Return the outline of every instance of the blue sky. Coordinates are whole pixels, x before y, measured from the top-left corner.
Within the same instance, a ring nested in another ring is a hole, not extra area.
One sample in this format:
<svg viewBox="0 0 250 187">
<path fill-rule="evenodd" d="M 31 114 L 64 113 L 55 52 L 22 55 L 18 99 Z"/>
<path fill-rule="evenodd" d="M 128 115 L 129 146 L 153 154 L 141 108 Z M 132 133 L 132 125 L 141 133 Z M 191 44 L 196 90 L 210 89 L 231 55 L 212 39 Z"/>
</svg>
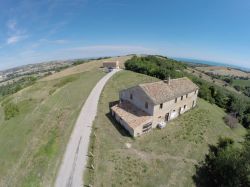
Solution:
<svg viewBox="0 0 250 187">
<path fill-rule="evenodd" d="M 121 55 L 131 53 L 137 53 L 160 54 L 172 57 L 179 57 L 200 59 L 216 61 L 227 63 L 250 68 L 250 0 L 244 0 L 126 0 L 18 0 L 0 0 L 0 69 L 7 68 L 29 63 L 35 63 L 49 60 L 78 58 L 115 55 Z"/>
</svg>

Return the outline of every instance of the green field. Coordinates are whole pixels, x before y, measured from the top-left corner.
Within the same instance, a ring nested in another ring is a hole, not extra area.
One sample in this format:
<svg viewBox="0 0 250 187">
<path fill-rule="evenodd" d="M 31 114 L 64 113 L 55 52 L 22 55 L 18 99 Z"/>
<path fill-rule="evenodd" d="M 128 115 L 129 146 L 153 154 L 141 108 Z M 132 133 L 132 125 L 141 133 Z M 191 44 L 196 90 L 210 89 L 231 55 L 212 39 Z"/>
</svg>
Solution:
<svg viewBox="0 0 250 187">
<path fill-rule="evenodd" d="M 231 85 L 235 86 L 246 87 L 246 86 L 250 87 L 250 79 L 248 80 L 233 80 L 233 84 Z"/>
<path fill-rule="evenodd" d="M 245 129 L 241 126 L 233 130 L 226 126 L 223 120 L 225 113 L 222 109 L 203 100 L 199 99 L 197 107 L 171 122 L 162 130 L 155 129 L 146 135 L 135 139 L 131 138 L 113 119 L 109 113 L 109 103 L 118 100 L 118 91 L 125 88 L 136 85 L 139 83 L 155 81 L 155 78 L 150 77 L 128 71 L 122 71 L 113 76 L 104 89 L 99 103 L 98 114 L 94 123 L 90 146 L 90 150 L 95 155 L 89 159 L 89 165 L 94 164 L 94 169 L 87 169 L 84 176 L 86 184 L 91 184 L 95 186 L 141 186 L 145 187 L 160 186 L 194 186 L 192 178 L 195 172 L 195 165 L 200 161 L 204 159 L 204 155 L 208 152 L 208 144 L 215 144 L 219 136 L 232 138 L 236 141 L 242 141 L 242 138 L 245 133 Z M 132 146 L 129 149 L 128 143 Z"/>
<path fill-rule="evenodd" d="M 9 120 L 4 120 L 4 108 L 0 106 L 0 186 L 52 186 L 59 165 L 70 134 L 75 121 L 80 111 L 81 107 L 92 89 L 98 81 L 105 73 L 98 70 L 91 70 L 91 71 L 68 76 L 58 79 L 47 81 L 40 81 L 31 86 L 20 91 L 13 95 L 9 96 L 2 101 L 3 106 L 7 103 L 13 103 L 17 105 L 19 109 L 19 113 L 14 117 Z"/>
</svg>

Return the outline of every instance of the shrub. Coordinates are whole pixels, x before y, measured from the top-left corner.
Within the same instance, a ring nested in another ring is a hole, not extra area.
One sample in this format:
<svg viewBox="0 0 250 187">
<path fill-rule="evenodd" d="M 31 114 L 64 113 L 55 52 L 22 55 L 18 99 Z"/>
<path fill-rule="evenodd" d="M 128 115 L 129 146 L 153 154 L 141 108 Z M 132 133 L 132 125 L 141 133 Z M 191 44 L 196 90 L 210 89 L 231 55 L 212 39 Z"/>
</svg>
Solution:
<svg viewBox="0 0 250 187">
<path fill-rule="evenodd" d="M 8 103 L 2 107 L 4 107 L 5 120 L 7 120 L 11 119 L 11 118 L 16 116 L 19 112 L 18 106 L 16 104 L 12 103 Z"/>
<path fill-rule="evenodd" d="M 236 128 L 238 124 L 238 122 L 237 118 L 232 115 L 233 114 L 229 114 L 225 116 L 224 119 L 225 123 L 231 128 Z"/>
</svg>

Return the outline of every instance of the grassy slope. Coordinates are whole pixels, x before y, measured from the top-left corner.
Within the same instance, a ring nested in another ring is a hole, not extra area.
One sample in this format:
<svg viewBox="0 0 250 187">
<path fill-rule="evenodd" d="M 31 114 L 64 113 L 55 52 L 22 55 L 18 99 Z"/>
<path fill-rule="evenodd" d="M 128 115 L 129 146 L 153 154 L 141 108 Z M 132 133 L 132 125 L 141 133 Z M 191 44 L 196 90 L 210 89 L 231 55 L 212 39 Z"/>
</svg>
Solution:
<svg viewBox="0 0 250 187">
<path fill-rule="evenodd" d="M 5 99 L 9 99 L 18 104 L 20 111 L 19 115 L 7 121 L 3 119 L 3 109 L 0 105 L 0 182 L 0 186 L 48 186 L 52 185 L 59 164 L 74 123 L 83 104 L 90 92 L 97 82 L 104 74 L 103 72 L 96 70 L 73 75 L 55 80 L 47 81 L 41 81 Z"/>
<path fill-rule="evenodd" d="M 96 136 L 92 136 L 92 141 L 89 149 L 94 153 L 94 158 L 89 158 L 89 164 L 95 165 L 95 170 L 87 170 L 84 177 L 86 184 L 90 183 L 96 186 L 167 186 L 193 186 L 192 176 L 195 170 L 194 165 L 203 159 L 208 150 L 208 144 L 214 144 L 219 136 L 226 136 L 231 137 L 237 141 L 241 141 L 245 131 L 243 127 L 232 130 L 225 125 L 222 118 L 225 114 L 223 110 L 200 99 L 196 108 L 173 121 L 169 123 L 165 129 L 161 130 L 156 129 L 146 135 L 135 140 L 127 136 L 123 129 L 115 122 L 109 119 L 108 111 L 109 112 L 108 103 L 118 99 L 118 91 L 125 88 L 144 82 L 154 81 L 155 79 L 147 76 L 126 71 L 115 74 L 106 86 L 101 96 L 98 114 L 94 124 Z M 126 143 L 130 143 L 132 147 L 127 149 Z"/>
</svg>

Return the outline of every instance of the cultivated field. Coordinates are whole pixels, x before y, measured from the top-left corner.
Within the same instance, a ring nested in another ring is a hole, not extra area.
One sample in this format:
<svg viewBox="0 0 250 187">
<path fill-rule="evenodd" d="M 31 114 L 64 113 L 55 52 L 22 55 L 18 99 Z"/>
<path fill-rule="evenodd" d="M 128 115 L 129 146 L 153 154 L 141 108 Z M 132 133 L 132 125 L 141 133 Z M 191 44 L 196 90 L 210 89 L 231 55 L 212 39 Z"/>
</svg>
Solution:
<svg viewBox="0 0 250 187">
<path fill-rule="evenodd" d="M 208 72 L 209 72 L 213 73 L 217 75 L 227 76 L 242 77 L 249 77 L 250 79 L 250 73 L 247 73 L 236 69 L 224 67 L 216 66 L 209 66 L 207 67 L 197 67 L 195 68 L 201 71 Z"/>
<path fill-rule="evenodd" d="M 145 136 L 134 139 L 129 136 L 111 117 L 109 111 L 109 103 L 118 100 L 118 91 L 125 88 L 135 85 L 139 83 L 155 81 L 157 79 L 128 71 L 123 71 L 115 75 L 108 83 L 103 91 L 99 104 L 98 115 L 94 123 L 92 139 L 90 150 L 95 156 L 89 158 L 89 166 L 93 165 L 95 169 L 87 169 L 84 177 L 87 184 L 91 184 L 97 187 L 102 186 L 141 186 L 145 187 L 158 186 L 194 186 L 192 178 L 195 172 L 195 166 L 199 161 L 203 159 L 208 150 L 208 144 L 215 144 L 219 136 L 225 136 L 230 137 L 237 141 L 242 141 L 242 137 L 246 130 L 240 126 L 233 130 L 226 126 L 222 119 L 225 114 L 223 110 L 200 99 L 196 108 L 169 123 L 166 128 L 161 130 L 155 129 Z"/>
<path fill-rule="evenodd" d="M 59 74 L 55 74 L 51 77 L 46 78 L 44 81 L 40 81 L 31 86 L 24 89 L 15 94 L 4 99 L 1 103 L 13 103 L 17 105 L 19 109 L 19 114 L 9 120 L 4 120 L 4 109 L 0 106 L 0 186 L 52 186 L 55 177 L 73 126 L 83 104 L 92 89 L 99 80 L 106 73 L 97 69 L 91 68 L 82 73 L 75 72 L 74 75 L 66 76 L 71 73 Z"/>
<path fill-rule="evenodd" d="M 227 84 L 225 81 L 219 79 L 213 78 L 210 76 L 204 73 L 199 70 L 192 68 L 188 68 L 185 70 L 188 74 L 189 73 L 197 77 L 201 77 L 200 78 L 211 83 L 213 83 L 230 91 L 235 92 L 241 94 L 241 92 L 237 91 L 235 88 Z M 228 86 L 225 87 L 225 85 L 228 85 Z"/>
<path fill-rule="evenodd" d="M 245 87 L 250 87 L 250 80 L 233 80 L 233 81 L 232 85 L 234 86 L 238 85 L 236 86 Z"/>
</svg>

